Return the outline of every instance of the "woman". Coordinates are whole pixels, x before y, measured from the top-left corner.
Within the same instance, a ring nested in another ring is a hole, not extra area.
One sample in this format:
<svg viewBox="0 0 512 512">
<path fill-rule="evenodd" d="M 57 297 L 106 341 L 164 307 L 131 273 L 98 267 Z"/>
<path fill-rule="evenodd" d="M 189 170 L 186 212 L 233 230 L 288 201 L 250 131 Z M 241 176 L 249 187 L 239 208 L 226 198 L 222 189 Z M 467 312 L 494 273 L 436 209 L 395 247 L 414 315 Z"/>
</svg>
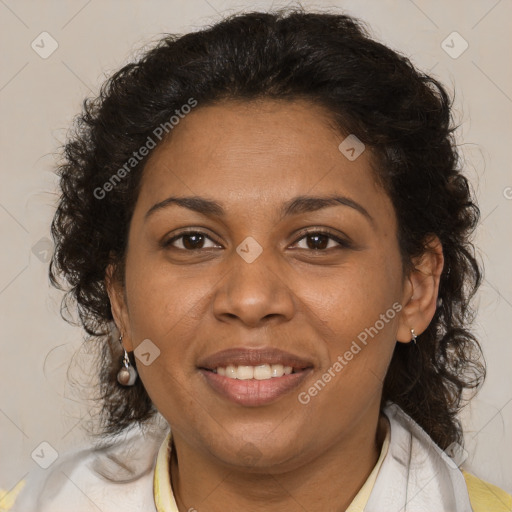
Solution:
<svg viewBox="0 0 512 512">
<path fill-rule="evenodd" d="M 135 63 L 127 65 L 108 80 L 97 99 L 87 102 L 60 169 L 62 195 L 52 226 L 56 248 L 49 274 L 55 285 L 62 274 L 92 342 L 103 348 L 99 366 L 102 396 L 101 435 L 114 441 L 100 449 L 70 455 L 21 493 L 17 510 L 94 510 L 218 511 L 222 510 L 451 511 L 512 510 L 512 496 L 460 469 L 464 461 L 462 429 L 457 418 L 464 390 L 478 388 L 485 374 L 478 343 L 469 329 L 472 317 L 470 301 L 482 278 L 469 240 L 480 214 L 458 165 L 448 94 L 440 83 L 416 70 L 407 58 L 372 40 L 359 21 L 344 15 L 307 13 L 296 9 L 273 13 L 255 13 L 233 16 L 207 29 L 180 37 L 168 36 Z M 166 422 L 165 434 L 151 423 L 161 416 Z"/>
</svg>

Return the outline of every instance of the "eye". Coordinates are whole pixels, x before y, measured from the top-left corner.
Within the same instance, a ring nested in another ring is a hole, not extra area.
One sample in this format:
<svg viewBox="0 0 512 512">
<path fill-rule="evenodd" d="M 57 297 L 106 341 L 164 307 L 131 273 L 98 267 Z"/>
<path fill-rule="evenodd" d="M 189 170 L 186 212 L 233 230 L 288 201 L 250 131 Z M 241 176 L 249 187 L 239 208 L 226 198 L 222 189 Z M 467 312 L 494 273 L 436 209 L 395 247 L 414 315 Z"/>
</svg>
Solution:
<svg viewBox="0 0 512 512">
<path fill-rule="evenodd" d="M 298 247 L 301 249 L 316 251 L 324 251 L 327 249 L 332 249 L 337 247 L 342 248 L 350 248 L 352 243 L 339 237 L 328 231 L 322 230 L 312 230 L 310 231 L 302 232 L 301 235 L 305 235 L 300 238 L 296 243 L 296 244 L 303 240 L 306 240 L 306 247 Z M 330 241 L 335 244 L 329 246 Z"/>
<path fill-rule="evenodd" d="M 213 243 L 214 241 L 204 233 L 199 231 L 186 231 L 188 232 L 183 232 L 163 242 L 163 246 L 166 248 L 170 247 L 183 250 L 190 251 L 213 248 L 218 246 L 217 244 L 207 247 L 203 244 L 208 240 Z M 174 243 L 180 241 L 178 245 Z"/>
<path fill-rule="evenodd" d="M 306 242 L 306 247 L 298 247 L 301 249 L 319 252 L 323 252 L 329 249 L 342 248 L 349 248 L 352 246 L 350 242 L 339 237 L 328 231 L 322 230 L 312 230 L 308 231 L 303 231 L 300 238 L 294 243 L 297 244 L 302 241 Z M 163 242 L 162 245 L 165 248 L 172 248 L 187 251 L 193 251 L 220 247 L 206 233 L 199 231 L 188 231 L 182 232 Z M 205 246 L 206 241 L 210 241 L 213 245 Z"/>
</svg>

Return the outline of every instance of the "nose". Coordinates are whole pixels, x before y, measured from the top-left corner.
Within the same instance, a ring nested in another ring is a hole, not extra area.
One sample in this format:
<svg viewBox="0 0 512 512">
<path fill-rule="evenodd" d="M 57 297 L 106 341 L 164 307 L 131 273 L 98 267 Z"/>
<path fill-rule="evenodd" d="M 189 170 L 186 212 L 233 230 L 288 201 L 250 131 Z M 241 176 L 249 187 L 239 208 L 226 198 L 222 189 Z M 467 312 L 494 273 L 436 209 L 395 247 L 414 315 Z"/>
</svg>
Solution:
<svg viewBox="0 0 512 512">
<path fill-rule="evenodd" d="M 265 250 L 252 262 L 245 261 L 238 253 L 234 252 L 229 263 L 230 270 L 217 286 L 213 301 L 213 311 L 218 320 L 226 322 L 240 322 L 249 327 L 256 327 L 263 326 L 271 322 L 282 322 L 289 321 L 293 316 L 295 310 L 294 295 L 291 288 L 291 283 L 287 281 L 286 274 L 281 270 L 270 250 Z"/>
</svg>

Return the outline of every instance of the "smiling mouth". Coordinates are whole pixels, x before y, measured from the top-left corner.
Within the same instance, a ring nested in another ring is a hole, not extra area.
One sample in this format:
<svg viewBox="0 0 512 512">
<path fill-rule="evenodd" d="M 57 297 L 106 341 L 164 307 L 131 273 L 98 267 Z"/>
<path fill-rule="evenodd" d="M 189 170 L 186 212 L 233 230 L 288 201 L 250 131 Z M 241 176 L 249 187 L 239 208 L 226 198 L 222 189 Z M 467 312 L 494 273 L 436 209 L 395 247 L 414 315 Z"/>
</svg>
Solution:
<svg viewBox="0 0 512 512">
<path fill-rule="evenodd" d="M 202 368 L 203 369 L 231 379 L 246 380 L 254 379 L 257 380 L 267 380 L 301 372 L 306 368 L 304 368 L 285 366 L 281 364 L 264 364 L 260 365 L 234 365 L 220 366 L 214 369 Z"/>
<path fill-rule="evenodd" d="M 243 347 L 233 347 L 202 358 L 197 364 L 197 368 L 203 378 L 204 385 L 218 397 L 241 406 L 253 407 L 268 405 L 288 395 L 305 381 L 314 371 L 314 362 L 309 358 L 301 356 L 273 347 L 265 347 L 258 349 L 251 349 Z"/>
<path fill-rule="evenodd" d="M 199 368 L 208 386 L 216 395 L 240 406 L 253 407 L 268 405 L 287 395 L 303 383 L 313 371 L 313 367 L 296 368 L 279 364 L 262 364 L 257 366 L 237 365 L 230 365 L 213 369 Z"/>
</svg>

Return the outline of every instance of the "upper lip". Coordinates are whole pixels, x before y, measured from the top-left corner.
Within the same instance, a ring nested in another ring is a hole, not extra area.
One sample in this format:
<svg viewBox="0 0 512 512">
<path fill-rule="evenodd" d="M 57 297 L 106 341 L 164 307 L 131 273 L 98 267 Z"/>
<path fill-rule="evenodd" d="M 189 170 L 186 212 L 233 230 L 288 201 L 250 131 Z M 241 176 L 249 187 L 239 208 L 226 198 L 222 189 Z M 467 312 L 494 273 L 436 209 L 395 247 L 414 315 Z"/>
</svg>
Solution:
<svg viewBox="0 0 512 512">
<path fill-rule="evenodd" d="M 212 370 L 221 367 L 225 367 L 229 365 L 238 366 L 238 365 L 255 366 L 266 364 L 281 364 L 284 366 L 289 366 L 295 369 L 304 369 L 314 366 L 311 362 L 301 357 L 279 349 L 270 347 L 268 348 L 255 349 L 239 348 L 232 348 L 223 350 L 201 359 L 197 366 L 201 368 Z"/>
</svg>

